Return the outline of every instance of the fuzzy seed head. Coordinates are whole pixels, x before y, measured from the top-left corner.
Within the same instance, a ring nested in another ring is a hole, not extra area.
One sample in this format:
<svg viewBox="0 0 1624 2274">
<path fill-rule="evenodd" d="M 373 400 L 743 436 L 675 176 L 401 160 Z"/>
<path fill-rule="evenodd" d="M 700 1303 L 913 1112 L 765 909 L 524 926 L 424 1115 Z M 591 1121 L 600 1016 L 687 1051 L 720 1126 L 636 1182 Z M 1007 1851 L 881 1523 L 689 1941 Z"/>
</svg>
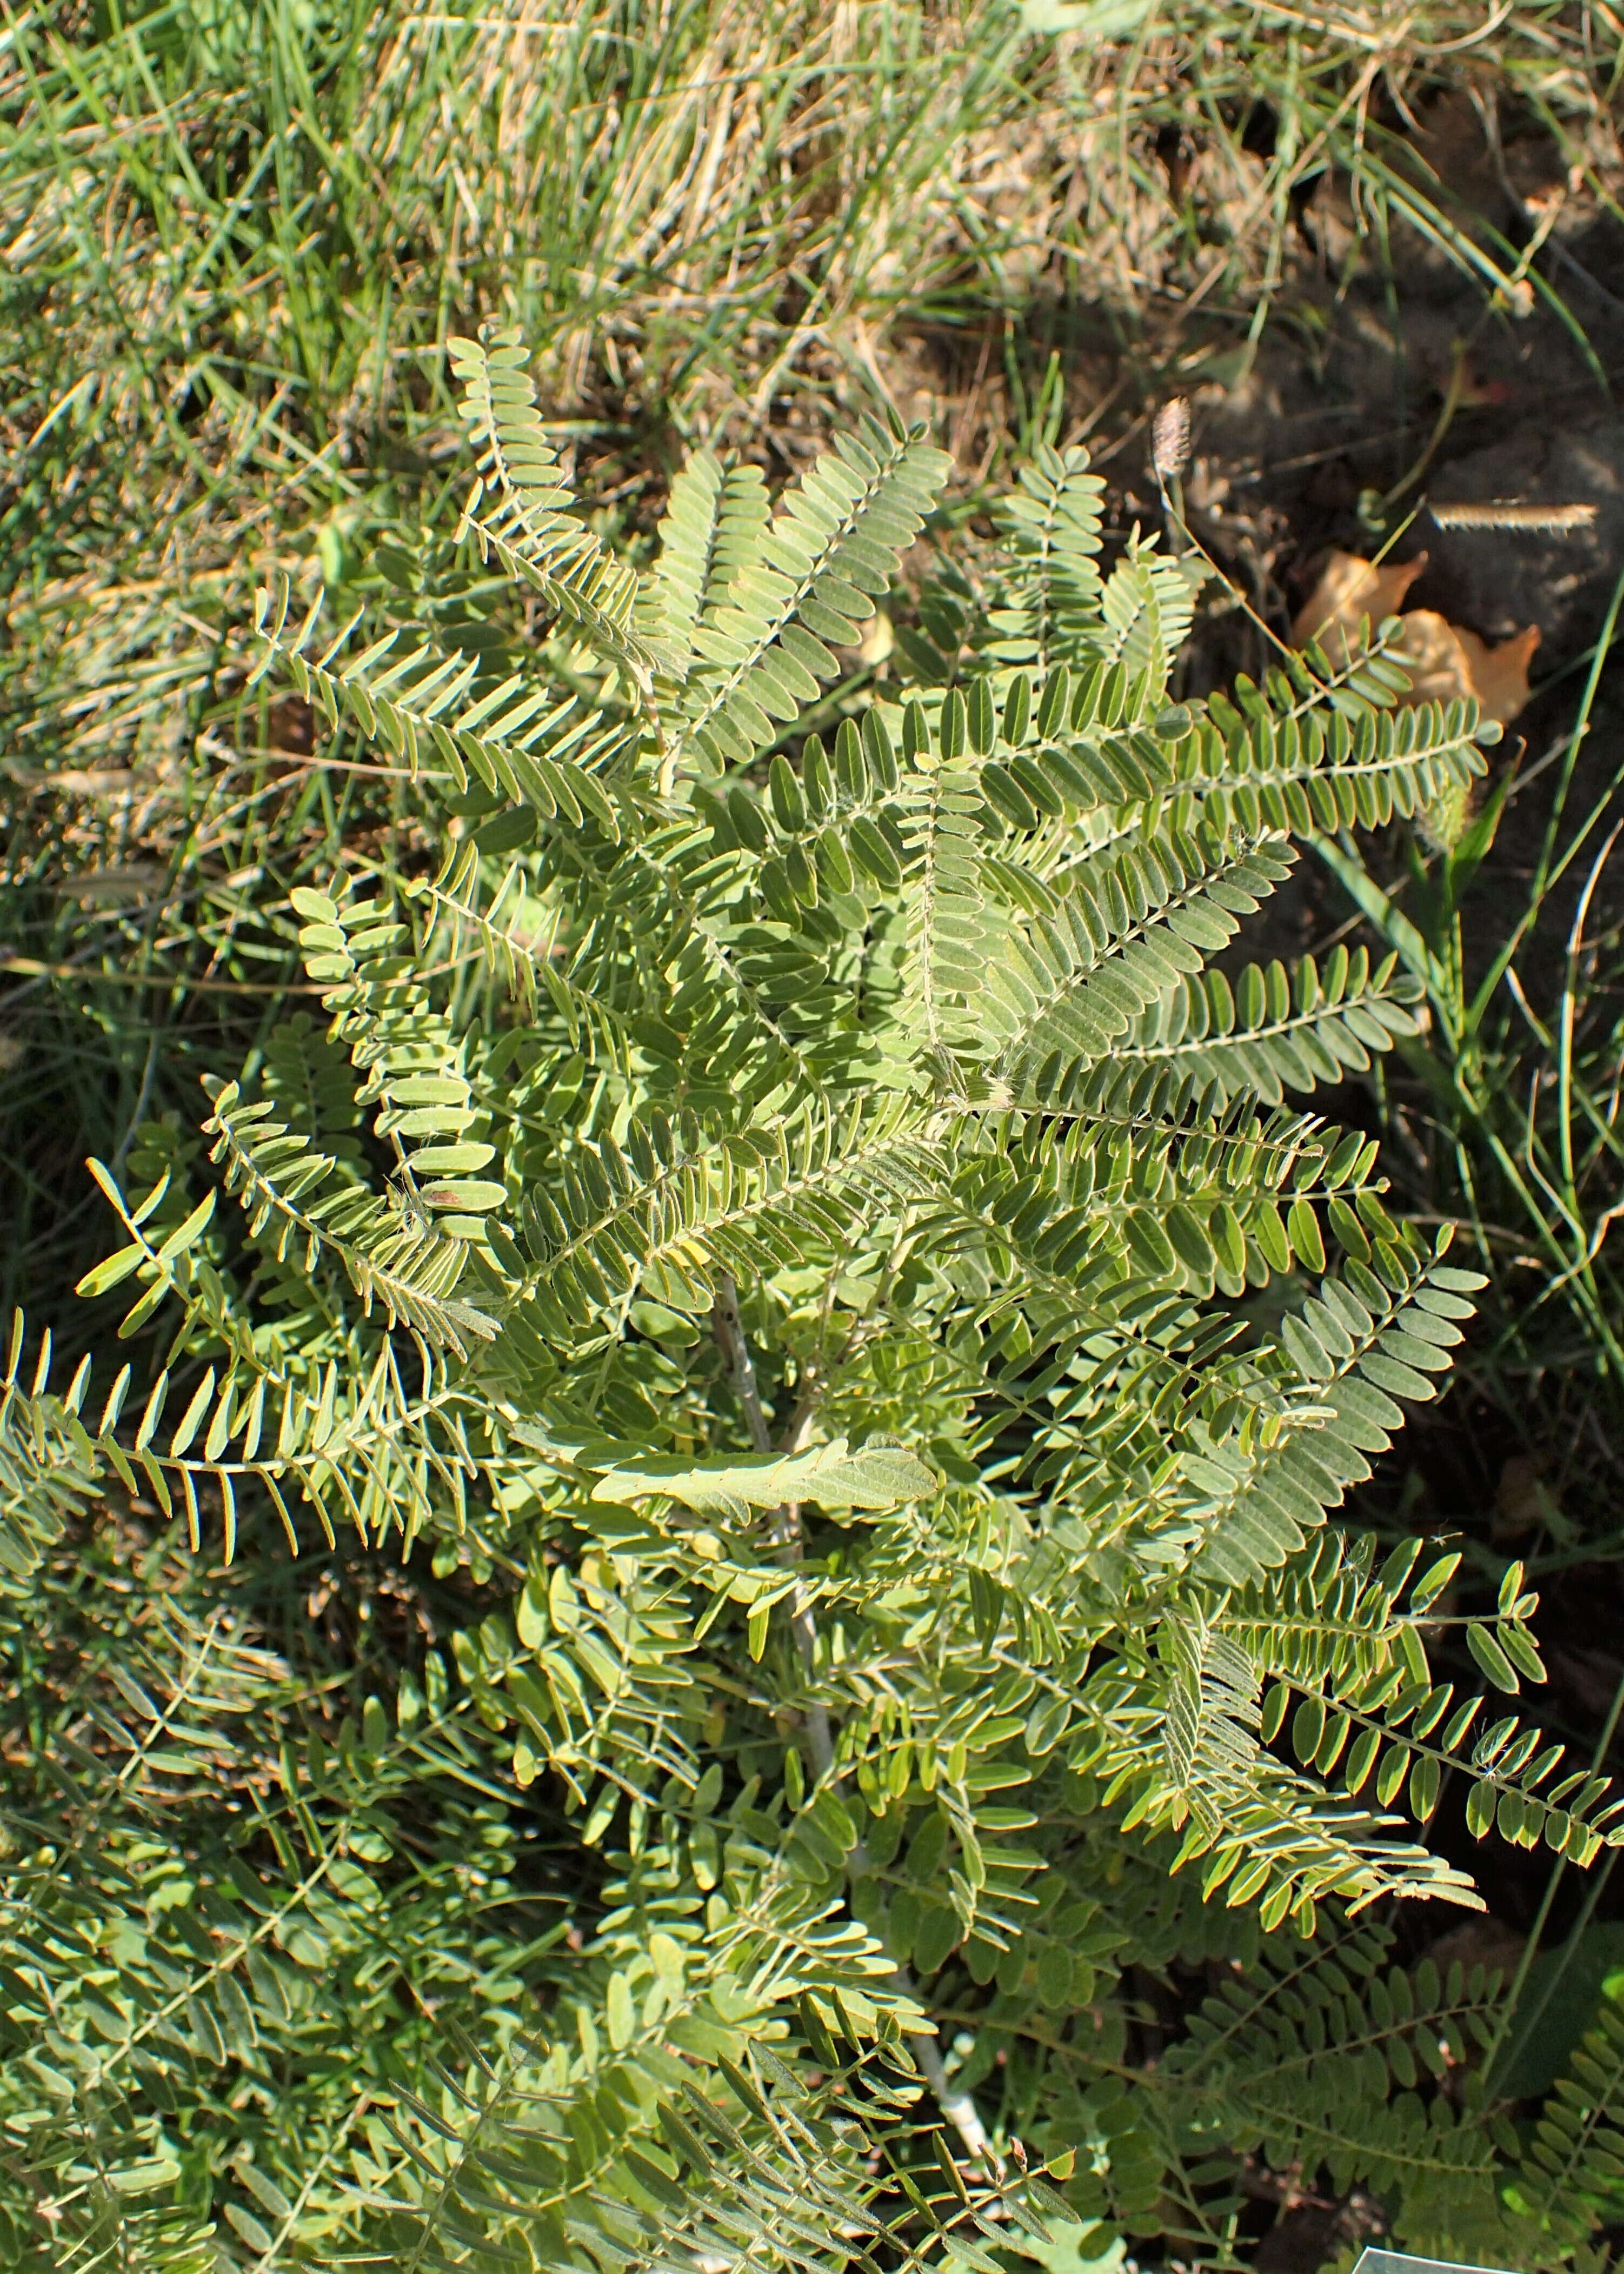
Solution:
<svg viewBox="0 0 1624 2274">
<path fill-rule="evenodd" d="M 1187 400 L 1177 396 L 1160 407 L 1155 415 L 1152 430 L 1153 468 L 1159 482 L 1174 478 L 1182 473 L 1190 456 L 1190 413 Z"/>
<path fill-rule="evenodd" d="M 1485 502 L 1437 503 L 1429 508 L 1437 526 L 1447 530 L 1532 531 L 1548 533 L 1561 533 L 1592 525 L 1598 510 L 1593 503 L 1538 505 L 1513 501 L 1492 501 Z"/>
</svg>

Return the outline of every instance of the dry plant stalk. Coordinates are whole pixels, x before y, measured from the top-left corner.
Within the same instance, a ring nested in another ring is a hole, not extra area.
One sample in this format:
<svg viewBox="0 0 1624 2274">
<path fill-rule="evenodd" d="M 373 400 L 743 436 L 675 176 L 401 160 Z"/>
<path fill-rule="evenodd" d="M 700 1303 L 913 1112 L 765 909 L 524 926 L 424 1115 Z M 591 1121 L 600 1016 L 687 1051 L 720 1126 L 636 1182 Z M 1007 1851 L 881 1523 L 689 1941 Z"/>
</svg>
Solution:
<svg viewBox="0 0 1624 2274">
<path fill-rule="evenodd" d="M 1431 503 L 1428 508 L 1435 523 L 1442 530 L 1469 531 L 1487 530 L 1563 533 L 1593 525 L 1597 510 L 1594 503 L 1530 504 L 1515 501 L 1488 501 L 1480 502 Z"/>
</svg>

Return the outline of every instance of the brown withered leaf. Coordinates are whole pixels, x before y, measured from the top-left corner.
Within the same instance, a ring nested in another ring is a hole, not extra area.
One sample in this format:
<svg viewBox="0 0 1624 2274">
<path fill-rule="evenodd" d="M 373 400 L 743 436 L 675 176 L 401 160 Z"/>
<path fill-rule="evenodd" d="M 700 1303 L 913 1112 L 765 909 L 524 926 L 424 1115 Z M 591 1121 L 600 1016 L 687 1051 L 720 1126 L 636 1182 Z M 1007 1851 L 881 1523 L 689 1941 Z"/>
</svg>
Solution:
<svg viewBox="0 0 1624 2274">
<path fill-rule="evenodd" d="M 1320 577 L 1293 624 L 1292 644 L 1300 649 L 1317 638 L 1334 664 L 1342 665 L 1361 650 L 1360 627 L 1366 620 L 1372 626 L 1398 613 L 1408 590 L 1425 568 L 1428 556 L 1424 552 L 1410 561 L 1376 565 L 1359 556 L 1335 549 L 1329 554 Z"/>
<path fill-rule="evenodd" d="M 1484 716 L 1508 725 L 1529 701 L 1529 667 L 1540 636 L 1533 625 L 1495 647 L 1430 609 L 1402 613 L 1403 639 L 1394 653 L 1411 672 L 1410 703 L 1475 697 Z M 1402 599 L 1427 563 L 1425 552 L 1408 562 L 1376 564 L 1340 550 L 1330 554 L 1320 577 L 1293 625 L 1293 644 L 1300 648 L 1316 639 L 1332 663 L 1341 667 L 1357 657 L 1364 644 L 1360 628 L 1399 613 Z"/>
<path fill-rule="evenodd" d="M 1530 698 L 1529 669 L 1541 636 L 1538 626 L 1530 625 L 1509 639 L 1492 648 L 1462 628 L 1455 634 L 1467 652 L 1470 685 L 1485 714 L 1507 725 L 1524 708 Z"/>
<path fill-rule="evenodd" d="M 1410 671 L 1410 702 L 1475 697 L 1483 714 L 1505 725 L 1514 719 L 1529 701 L 1529 666 L 1541 635 L 1532 625 L 1499 646 L 1492 647 L 1467 629 L 1452 626 L 1437 612 L 1418 609 L 1403 615 L 1404 636 L 1395 655 Z"/>
</svg>

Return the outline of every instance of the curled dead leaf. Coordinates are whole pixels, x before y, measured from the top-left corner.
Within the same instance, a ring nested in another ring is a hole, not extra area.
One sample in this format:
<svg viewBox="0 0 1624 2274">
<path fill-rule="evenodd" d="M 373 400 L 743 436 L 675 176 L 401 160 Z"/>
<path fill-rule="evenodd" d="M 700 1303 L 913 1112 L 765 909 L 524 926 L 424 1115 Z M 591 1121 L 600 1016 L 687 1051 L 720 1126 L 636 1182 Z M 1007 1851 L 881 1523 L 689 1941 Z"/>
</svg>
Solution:
<svg viewBox="0 0 1624 2274">
<path fill-rule="evenodd" d="M 1528 671 L 1541 635 L 1532 625 L 1495 647 L 1430 609 L 1402 613 L 1403 638 L 1393 653 L 1411 673 L 1410 703 L 1475 698 L 1484 716 L 1508 725 L 1530 700 Z M 1334 666 L 1342 666 L 1354 659 L 1365 644 L 1363 628 L 1400 613 L 1400 603 L 1427 563 L 1425 552 L 1408 562 L 1377 564 L 1341 551 L 1331 553 L 1320 577 L 1293 625 L 1293 644 L 1300 648 L 1316 640 Z"/>
</svg>

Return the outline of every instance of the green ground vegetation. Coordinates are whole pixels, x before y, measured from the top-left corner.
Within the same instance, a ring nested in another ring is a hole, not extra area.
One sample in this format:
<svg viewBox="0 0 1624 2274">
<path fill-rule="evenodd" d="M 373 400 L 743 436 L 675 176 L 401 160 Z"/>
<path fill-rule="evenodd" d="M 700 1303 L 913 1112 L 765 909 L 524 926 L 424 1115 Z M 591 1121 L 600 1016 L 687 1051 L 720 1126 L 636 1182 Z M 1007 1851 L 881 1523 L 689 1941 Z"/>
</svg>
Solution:
<svg viewBox="0 0 1624 2274">
<path fill-rule="evenodd" d="M 1560 275 L 1461 210 L 1409 132 L 1441 89 L 1537 130 L 1604 217 L 1620 33 L 1603 7 L 1032 5 L 366 5 L 334 0 L 0 7 L 0 1291 L 19 1313 L 0 1444 L 7 1713 L 0 2249 L 26 2269 L 943 2267 L 1244 2262 L 1290 2205 L 1321 2199 L 1438 2255 L 1588 2269 L 1617 2215 L 1624 2031 L 1598 1960 L 1613 1837 L 1595 1729 L 1538 1731 L 1495 1700 L 1541 1675 L 1533 1577 L 1617 1562 L 1605 1504 L 1624 1331 L 1608 1235 L 1620 1141 L 1610 768 L 1593 773 L 1617 605 L 1572 688 L 1522 900 L 1483 932 L 1479 877 L 1515 787 L 1468 716 L 1400 711 L 1382 660 L 1177 704 L 1176 653 L 1211 593 L 1167 546 L 1128 551 L 1071 438 L 1095 411 L 1099 441 L 1320 322 L 1297 285 L 1303 199 L 1338 182 L 1361 275 L 1417 242 L 1494 305 L 1532 290 L 1571 323 Z M 1464 1330 L 1463 1379 L 1552 1486 L 1515 1563 L 1485 1509 L 1441 1554 L 1401 1547 L 1417 1509 L 1384 1445 Z M 1573 1959 L 1427 1955 L 1396 1893 L 1462 1896 L 1468 1864 L 1532 1853 Z M 1280 982 L 1199 971 L 1305 841 L 1367 929 Z M 771 603 L 765 501 L 788 489 L 829 591 Z M 527 343 L 546 448 L 477 358 L 493 324 Z M 589 538 L 552 523 L 559 450 Z M 1059 342 L 1116 375 L 1083 403 Z"/>
</svg>

